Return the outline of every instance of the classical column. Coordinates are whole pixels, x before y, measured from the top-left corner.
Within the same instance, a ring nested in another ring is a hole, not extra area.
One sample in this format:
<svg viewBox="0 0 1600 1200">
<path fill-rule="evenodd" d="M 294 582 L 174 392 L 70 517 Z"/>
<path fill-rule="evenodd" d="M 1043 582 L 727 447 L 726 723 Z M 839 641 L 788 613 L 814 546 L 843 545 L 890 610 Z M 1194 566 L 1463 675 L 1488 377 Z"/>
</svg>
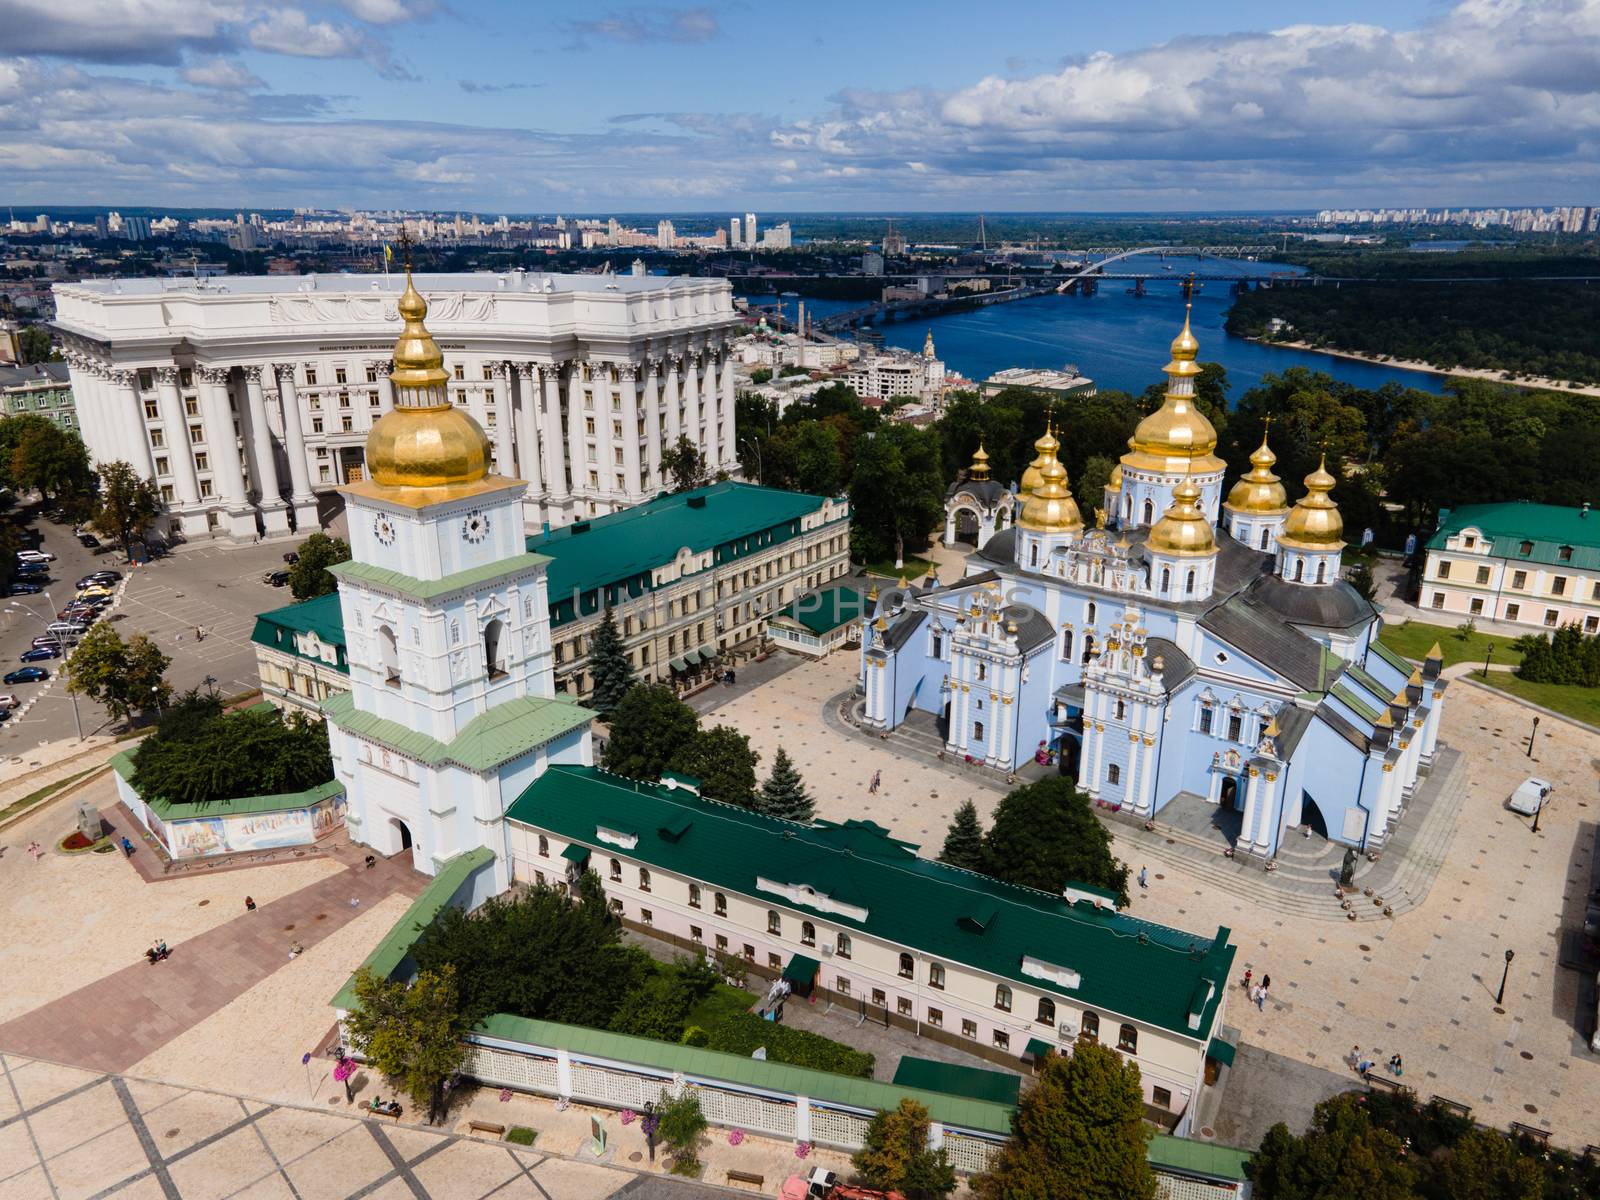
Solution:
<svg viewBox="0 0 1600 1200">
<path fill-rule="evenodd" d="M 721 465 L 719 432 L 717 427 L 719 408 L 720 351 L 710 350 L 705 354 L 702 384 L 702 411 L 705 418 L 704 447 L 704 459 L 707 475 L 714 475 Z"/>
<path fill-rule="evenodd" d="M 513 446 L 514 426 L 514 407 L 511 399 L 509 380 L 509 364 L 501 359 L 489 363 L 496 412 L 495 447 L 498 474 L 513 478 L 517 472 Z"/>
<path fill-rule="evenodd" d="M 214 480 L 219 478 L 226 514 L 225 527 L 234 539 L 253 537 L 257 531 L 255 514 L 247 499 L 243 473 L 242 454 L 234 428 L 233 413 L 228 394 L 229 369 L 224 367 L 199 367 L 199 389 Z"/>
<path fill-rule="evenodd" d="M 617 391 L 609 376 L 615 365 L 609 362 L 600 364 L 597 378 L 594 363 L 590 364 L 589 392 L 593 395 L 597 463 L 600 495 L 606 498 L 609 510 L 619 506 L 621 502 L 617 494 L 616 476 L 621 464 L 616 461 L 617 439 L 612 425 L 620 421 L 620 407 L 614 410 L 612 403 Z"/>
<path fill-rule="evenodd" d="M 638 502 L 642 497 L 640 482 L 639 433 L 639 367 L 632 362 L 618 365 L 621 411 L 623 462 L 626 500 L 630 504 Z"/>
<path fill-rule="evenodd" d="M 513 392 L 515 450 L 519 475 L 529 482 L 527 497 L 538 501 L 542 512 L 544 480 L 539 439 L 539 388 L 537 367 L 528 361 L 512 364 L 516 385 Z"/>
<path fill-rule="evenodd" d="M 583 496 L 593 500 L 596 496 L 589 484 L 590 465 L 587 456 L 584 412 L 582 402 L 582 381 L 578 378 L 578 366 L 571 362 L 558 366 L 567 400 L 567 444 L 574 496 Z M 573 506 L 574 517 L 578 516 L 578 506 Z"/>
<path fill-rule="evenodd" d="M 674 447 L 682 433 L 681 420 L 682 369 L 684 356 L 676 352 L 669 351 L 666 356 L 667 372 L 665 378 L 666 435 L 665 440 L 668 448 Z"/>
<path fill-rule="evenodd" d="M 1255 829 L 1259 814 L 1260 792 L 1260 777 L 1258 768 L 1250 767 L 1247 772 L 1243 816 L 1238 841 L 1248 846 L 1255 843 Z"/>
<path fill-rule="evenodd" d="M 314 530 L 320 525 L 317 502 L 311 487 L 307 447 L 303 430 L 303 420 L 295 384 L 295 365 L 291 363 L 276 363 L 273 367 L 276 376 L 284 433 L 284 445 L 291 481 L 291 502 L 296 530 Z"/>
<path fill-rule="evenodd" d="M 256 364 L 243 367 L 252 449 L 252 478 L 256 481 L 260 494 L 260 506 L 267 536 L 289 533 L 288 512 L 280 494 L 280 484 L 262 382 L 263 366 Z"/>
<path fill-rule="evenodd" d="M 736 415 L 736 386 L 732 348 L 725 344 L 721 349 L 721 374 L 719 404 L 720 417 L 722 424 L 720 442 L 722 453 L 722 466 L 730 471 L 738 471 Z"/>
<path fill-rule="evenodd" d="M 662 433 L 660 408 L 663 389 L 660 358 L 652 357 L 646 361 L 646 368 L 643 403 L 646 417 L 647 459 L 648 469 L 647 492 L 652 494 L 662 487 L 661 473 Z"/>
<path fill-rule="evenodd" d="M 143 478 L 154 479 L 155 473 L 152 452 L 136 386 L 136 372 L 128 369 L 110 369 L 106 374 L 109 400 L 121 426 L 127 431 L 127 460 Z"/>
<path fill-rule="evenodd" d="M 547 488 L 552 501 L 565 502 L 571 494 L 568 479 L 568 445 L 562 430 L 561 365 L 557 363 L 537 365 L 537 370 L 543 395 L 543 419 L 544 433 L 541 439 Z M 578 463 L 572 460 L 571 465 L 574 481 L 577 477 Z"/>
<path fill-rule="evenodd" d="M 168 365 L 157 369 L 158 408 L 165 431 L 175 481 L 175 495 L 179 504 L 190 507 L 199 501 L 199 493 L 193 448 L 190 442 L 188 421 L 178 389 L 178 369 Z"/>
<path fill-rule="evenodd" d="M 390 375 L 392 364 L 389 360 L 372 360 L 363 365 L 375 369 L 377 374 L 380 413 L 387 413 L 395 407 L 395 399 L 393 385 Z"/>
<path fill-rule="evenodd" d="M 697 450 L 703 453 L 704 445 L 701 423 L 702 416 L 701 399 L 701 351 L 691 350 L 684 355 L 683 392 L 683 431 Z"/>
</svg>

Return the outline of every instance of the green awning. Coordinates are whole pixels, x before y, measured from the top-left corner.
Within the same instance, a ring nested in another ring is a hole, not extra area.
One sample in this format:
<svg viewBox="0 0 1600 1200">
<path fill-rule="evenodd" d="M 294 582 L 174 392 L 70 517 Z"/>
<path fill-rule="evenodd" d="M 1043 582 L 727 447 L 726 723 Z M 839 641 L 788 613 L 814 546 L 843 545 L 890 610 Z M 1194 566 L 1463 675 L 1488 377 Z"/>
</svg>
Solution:
<svg viewBox="0 0 1600 1200">
<path fill-rule="evenodd" d="M 1224 1066 L 1232 1066 L 1237 1048 L 1219 1038 L 1213 1038 L 1208 1045 L 1206 1056 Z"/>
<path fill-rule="evenodd" d="M 709 645 L 702 644 L 697 650 L 702 660 L 708 662 L 715 658 L 715 653 Z"/>
<path fill-rule="evenodd" d="M 967 1097 L 992 1103 L 1016 1106 L 1022 1077 L 1014 1073 L 963 1066 L 905 1055 L 900 1060 L 892 1082 L 897 1086 Z"/>
<path fill-rule="evenodd" d="M 1053 1045 L 1040 1039 L 1034 1038 L 1029 1040 L 1024 1052 L 1024 1056 L 1039 1061 L 1055 1050 Z"/>
<path fill-rule="evenodd" d="M 701 662 L 701 657 L 697 651 L 691 650 L 684 655 L 684 661 L 690 667 L 696 666 Z"/>
<path fill-rule="evenodd" d="M 687 669 L 687 664 L 684 658 L 680 657 L 675 657 L 670 660 L 669 665 L 670 670 L 674 672 L 681 672 Z"/>
<path fill-rule="evenodd" d="M 800 988 L 808 989 L 814 985 L 820 965 L 817 960 L 803 955 L 795 954 L 783 969 L 782 978 Z"/>
<path fill-rule="evenodd" d="M 580 866 L 588 861 L 591 851 L 586 847 L 576 844 L 569 844 L 560 856 Z"/>
</svg>

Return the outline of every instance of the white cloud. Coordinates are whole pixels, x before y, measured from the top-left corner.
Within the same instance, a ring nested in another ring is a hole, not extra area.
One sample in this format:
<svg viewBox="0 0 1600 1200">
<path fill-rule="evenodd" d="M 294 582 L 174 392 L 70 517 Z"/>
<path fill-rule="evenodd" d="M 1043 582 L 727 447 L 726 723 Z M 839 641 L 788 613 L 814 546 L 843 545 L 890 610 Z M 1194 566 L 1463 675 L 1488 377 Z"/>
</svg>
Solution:
<svg viewBox="0 0 1600 1200">
<path fill-rule="evenodd" d="M 236 62 L 219 56 L 191 64 L 181 72 L 181 78 L 186 82 L 196 86 L 229 90 L 243 90 L 264 88 L 266 84 L 263 80 Z"/>
<path fill-rule="evenodd" d="M 386 44 L 358 27 L 324 20 L 312 21 L 303 10 L 295 8 L 278 8 L 257 20 L 249 29 L 249 41 L 255 49 L 292 56 L 325 59 L 362 58 L 381 74 L 391 78 L 412 78 L 411 73 L 391 58 Z"/>
<path fill-rule="evenodd" d="M 715 12 L 707 6 L 666 9 L 638 6 L 608 13 L 600 17 L 568 22 L 566 28 L 574 37 L 575 45 L 584 46 L 590 40 L 637 44 L 656 43 L 690 44 L 707 42 L 718 36 L 720 31 Z"/>
<path fill-rule="evenodd" d="M 0 0 L 0 53 L 11 55 L 41 55 L 104 63 L 178 63 L 185 48 L 220 49 L 232 43 L 230 27 L 244 15 L 245 5 L 217 0 Z"/>
<path fill-rule="evenodd" d="M 341 0 L 343 7 L 354 17 L 370 24 L 387 25 L 431 16 L 438 6 L 430 0 Z"/>
</svg>

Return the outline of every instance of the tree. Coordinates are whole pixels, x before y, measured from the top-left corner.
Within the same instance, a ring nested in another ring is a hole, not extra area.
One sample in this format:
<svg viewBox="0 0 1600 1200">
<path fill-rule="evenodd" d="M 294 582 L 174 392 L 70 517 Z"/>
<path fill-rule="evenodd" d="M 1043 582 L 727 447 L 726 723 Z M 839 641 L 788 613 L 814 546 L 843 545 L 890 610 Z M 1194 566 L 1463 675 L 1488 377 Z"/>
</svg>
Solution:
<svg viewBox="0 0 1600 1200">
<path fill-rule="evenodd" d="M 77 433 L 64 431 L 52 421 L 37 414 L 22 413 L 0 422 L 0 471 L 13 488 L 22 492 L 38 490 L 45 499 L 87 496 L 92 488 L 93 474 L 86 449 Z"/>
<path fill-rule="evenodd" d="M 1146 1156 L 1150 1132 L 1143 1122 L 1143 1096 L 1138 1065 L 1095 1043 L 1079 1043 L 1070 1057 L 1051 1055 L 1045 1059 L 1036 1082 L 1022 1093 L 1012 1120 L 1012 1132 L 988 1171 L 972 1180 L 973 1191 L 980 1200 L 1053 1200 L 1069 1196 L 1079 1200 L 1155 1200 L 1157 1180 Z"/>
<path fill-rule="evenodd" d="M 18 339 L 22 362 L 26 364 L 34 364 L 52 360 L 56 357 L 52 350 L 50 333 L 47 328 L 40 326 L 30 326 L 20 332 Z"/>
<path fill-rule="evenodd" d="M 134 634 L 126 643 L 114 627 L 103 621 L 90 628 L 66 661 L 68 691 L 88 696 L 100 703 L 114 720 L 128 721 L 136 713 L 159 708 L 169 702 L 172 690 L 163 677 L 170 660 L 145 634 Z"/>
<path fill-rule="evenodd" d="M 254 796 L 301 792 L 331 781 L 333 769 L 326 724 L 297 713 L 285 715 L 276 710 L 254 708 L 225 713 L 217 696 L 190 691 L 167 709 L 155 731 L 134 751 L 132 786 L 144 796 L 169 802 L 198 804 Z"/>
<path fill-rule="evenodd" d="M 1438 1164 L 1439 1179 L 1451 1200 L 1539 1200 L 1545 1193 L 1546 1172 L 1539 1161 L 1522 1153 L 1510 1138 L 1488 1129 L 1472 1129 L 1464 1135 Z"/>
<path fill-rule="evenodd" d="M 943 1149 L 931 1150 L 928 1146 L 930 1117 L 926 1106 L 904 1097 L 896 1109 L 877 1112 L 869 1125 L 862 1149 L 853 1156 L 852 1164 L 867 1187 L 884 1191 L 899 1190 L 911 1200 L 933 1200 L 950 1194 L 956 1187 L 955 1173 Z"/>
<path fill-rule="evenodd" d="M 678 698 L 667 685 L 639 683 L 630 689 L 613 712 L 603 762 L 604 769 L 633 779 L 654 781 L 699 729 L 699 716 Z"/>
<path fill-rule="evenodd" d="M 949 826 L 939 860 L 954 866 L 978 872 L 984 872 L 984 832 L 974 804 L 968 799 L 959 806 Z"/>
<path fill-rule="evenodd" d="M 589 643 L 589 668 L 594 682 L 590 704 L 603 718 L 608 721 L 623 697 L 637 681 L 633 667 L 625 648 L 611 608 L 606 606 L 601 621 Z"/>
<path fill-rule="evenodd" d="M 748 736 L 730 727 L 719 725 L 709 729 L 696 730 L 669 759 L 668 769 L 700 780 L 701 795 L 745 807 L 754 807 L 756 796 L 756 770 L 759 754 L 750 748 Z"/>
<path fill-rule="evenodd" d="M 1120 907 L 1129 904 L 1127 889 L 1128 867 L 1111 856 L 1111 836 L 1093 814 L 1090 800 L 1066 777 L 1056 776 L 1016 789 L 1000 801 L 984 844 L 984 869 L 987 874 L 1007 882 L 1058 894 L 1069 881 L 1114 890 Z"/>
<path fill-rule="evenodd" d="M 676 442 L 661 454 L 661 469 L 663 477 L 671 479 L 673 493 L 682 492 L 705 486 L 709 481 L 708 467 L 696 444 L 686 435 L 681 434 Z"/>
<path fill-rule="evenodd" d="M 1403 1159 L 1403 1143 L 1392 1132 L 1374 1126 L 1359 1095 L 1347 1093 L 1317 1104 L 1310 1129 L 1298 1138 L 1280 1121 L 1267 1132 L 1255 1157 L 1245 1165 L 1258 1200 L 1337 1200 L 1358 1196 L 1365 1200 L 1416 1200 L 1415 1172 Z"/>
<path fill-rule="evenodd" d="M 394 1080 L 418 1108 L 426 1108 L 429 1124 L 442 1118 L 445 1105 L 445 1084 L 466 1062 L 467 1048 L 463 1038 L 472 1026 L 461 1008 L 453 967 L 421 972 L 411 984 L 384 978 L 363 965 L 353 982 L 358 1005 L 345 1019 L 351 1042 L 382 1074 Z"/>
<path fill-rule="evenodd" d="M 1350 569 L 1346 577 L 1347 581 L 1361 596 L 1370 602 L 1375 598 L 1377 590 L 1377 583 L 1369 563 L 1364 560 L 1359 560 Z"/>
<path fill-rule="evenodd" d="M 328 568 L 351 559 L 351 552 L 347 541 L 319 531 L 312 534 L 300 544 L 295 562 L 289 571 L 289 586 L 296 600 L 303 601 L 329 594 L 337 590 L 337 580 Z"/>
<path fill-rule="evenodd" d="M 1110 456 L 1094 455 L 1087 459 L 1083 468 L 1072 484 L 1072 488 L 1082 513 L 1089 522 L 1093 524 L 1095 510 L 1105 506 L 1105 489 L 1117 464 Z"/>
<path fill-rule="evenodd" d="M 669 1147 L 673 1161 L 672 1171 L 677 1174 L 696 1174 L 699 1168 L 698 1149 L 708 1124 L 697 1095 L 692 1088 L 685 1087 L 680 1093 L 666 1095 L 658 1102 L 655 1112 L 658 1122 L 657 1132 L 663 1142 Z"/>
<path fill-rule="evenodd" d="M 90 522 L 95 530 L 120 544 L 127 555 L 134 539 L 140 537 L 161 508 L 160 494 L 152 480 L 141 478 L 127 462 L 119 460 L 100 465 L 98 471 L 100 479 L 99 500 Z"/>
<path fill-rule="evenodd" d="M 852 513 L 852 554 L 863 561 L 876 562 L 892 556 L 897 569 L 903 565 L 907 546 L 919 550 L 928 544 L 930 531 L 944 519 L 944 486 L 940 437 L 936 430 L 891 422 L 857 441 L 850 490 Z"/>
<path fill-rule="evenodd" d="M 803 781 L 784 748 L 780 746 L 775 755 L 771 772 L 762 785 L 755 807 L 766 815 L 799 822 L 811 822 L 815 813 L 814 801 L 805 789 Z"/>
</svg>

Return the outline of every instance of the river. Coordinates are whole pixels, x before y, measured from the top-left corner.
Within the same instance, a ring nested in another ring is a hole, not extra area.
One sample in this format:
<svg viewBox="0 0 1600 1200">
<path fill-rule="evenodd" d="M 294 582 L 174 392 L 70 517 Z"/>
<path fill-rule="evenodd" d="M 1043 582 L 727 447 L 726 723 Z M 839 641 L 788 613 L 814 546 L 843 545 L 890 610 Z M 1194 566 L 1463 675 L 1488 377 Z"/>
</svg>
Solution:
<svg viewBox="0 0 1600 1200">
<path fill-rule="evenodd" d="M 1069 362 L 1102 387 L 1140 394 L 1150 383 L 1162 381 L 1170 342 L 1181 326 L 1183 310 L 1178 281 L 1191 270 L 1203 281 L 1208 274 L 1298 274 L 1298 268 L 1280 264 L 1211 259 L 1159 258 L 1153 255 L 1123 260 L 1110 269 L 1153 272 L 1144 298 L 1129 294 L 1132 281 L 1106 280 L 1094 296 L 1052 295 L 936 317 L 879 325 L 886 345 L 919 351 L 931 328 L 938 354 L 950 369 L 977 381 L 1009 366 L 1059 368 Z M 1207 283 L 1196 297 L 1192 327 L 1200 343 L 1200 360 L 1219 362 L 1227 369 L 1231 395 L 1236 397 L 1270 374 L 1301 365 L 1366 389 L 1392 382 L 1438 393 L 1446 379 L 1442 376 L 1259 343 L 1227 335 L 1222 326 L 1233 299 L 1227 281 Z M 806 300 L 807 312 L 820 317 L 860 305 L 859 301 Z M 795 317 L 797 297 L 752 296 L 757 304 L 781 303 L 786 317 Z"/>
</svg>

